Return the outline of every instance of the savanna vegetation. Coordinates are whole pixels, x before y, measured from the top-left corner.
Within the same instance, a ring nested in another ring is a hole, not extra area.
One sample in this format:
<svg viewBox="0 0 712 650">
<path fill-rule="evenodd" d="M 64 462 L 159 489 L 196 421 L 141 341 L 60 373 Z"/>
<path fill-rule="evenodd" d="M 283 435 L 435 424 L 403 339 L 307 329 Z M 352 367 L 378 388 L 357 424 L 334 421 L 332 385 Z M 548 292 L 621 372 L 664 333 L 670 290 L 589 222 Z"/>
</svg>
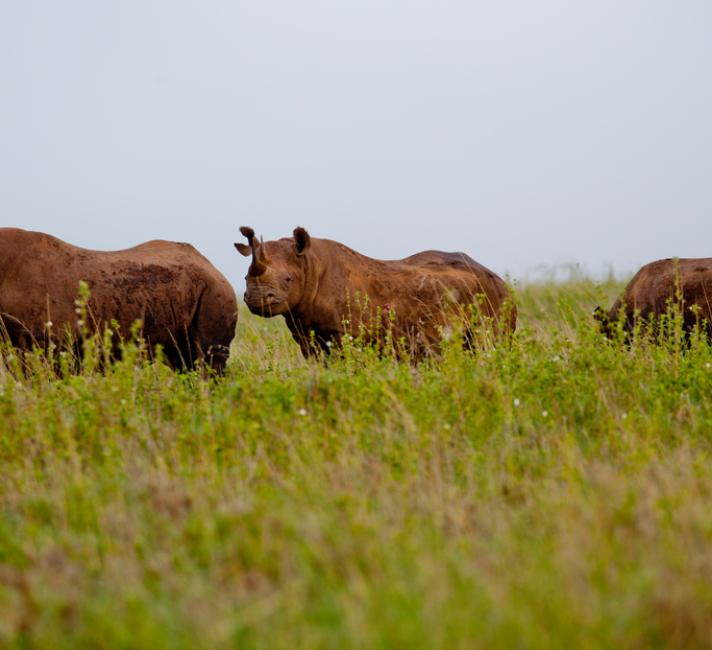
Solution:
<svg viewBox="0 0 712 650">
<path fill-rule="evenodd" d="M 78 373 L 69 354 L 50 365 L 39 355 L 24 369 L 17 354 L 6 349 L 0 367 L 0 646 L 12 648 L 465 648 L 519 648 L 710 647 L 712 636 L 712 348 L 701 338 L 672 337 L 657 346 L 639 336 L 611 343 L 597 331 L 590 315 L 595 304 L 609 305 L 623 285 L 574 280 L 516 287 L 520 326 L 513 343 L 469 354 L 452 338 L 439 358 L 414 367 L 349 343 L 342 356 L 323 363 L 303 360 L 281 319 L 263 320 L 242 312 L 227 376 L 173 372 L 161 363 L 148 363 L 140 346 L 127 344 L 120 362 L 102 360 L 101 345 L 89 345 Z"/>
</svg>

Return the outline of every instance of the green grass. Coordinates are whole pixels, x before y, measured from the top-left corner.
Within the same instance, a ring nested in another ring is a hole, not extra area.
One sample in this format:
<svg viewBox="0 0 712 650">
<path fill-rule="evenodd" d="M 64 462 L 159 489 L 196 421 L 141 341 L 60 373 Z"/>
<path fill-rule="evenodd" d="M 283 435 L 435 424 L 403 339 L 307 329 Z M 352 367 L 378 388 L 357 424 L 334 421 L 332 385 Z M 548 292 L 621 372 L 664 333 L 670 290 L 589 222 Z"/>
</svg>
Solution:
<svg viewBox="0 0 712 650">
<path fill-rule="evenodd" d="M 0 368 L 0 646 L 13 648 L 438 648 L 483 647 L 519 648 L 711 647 L 712 635 L 712 348 L 698 341 L 683 353 L 673 346 L 612 345 L 596 332 L 589 314 L 596 304 L 609 305 L 621 285 L 580 280 L 519 287 L 520 327 L 513 345 L 470 355 L 451 344 L 440 359 L 414 368 L 355 349 L 330 364 L 303 361 L 281 320 L 265 321 L 243 312 L 228 375 L 219 381 L 136 362 L 130 355 L 102 375 L 90 370 L 60 379 L 40 363 L 26 376 L 10 363 Z"/>
</svg>

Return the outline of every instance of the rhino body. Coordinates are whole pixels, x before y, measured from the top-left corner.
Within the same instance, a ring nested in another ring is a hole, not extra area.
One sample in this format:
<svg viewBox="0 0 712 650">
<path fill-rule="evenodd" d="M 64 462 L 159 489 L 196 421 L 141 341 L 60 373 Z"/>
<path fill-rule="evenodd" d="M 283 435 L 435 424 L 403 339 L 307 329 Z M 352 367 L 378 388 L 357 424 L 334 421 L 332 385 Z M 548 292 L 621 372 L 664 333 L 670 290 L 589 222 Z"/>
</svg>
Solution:
<svg viewBox="0 0 712 650">
<path fill-rule="evenodd" d="M 128 338 L 132 325 L 139 319 L 142 323 L 141 334 L 151 348 L 161 345 L 169 362 L 175 367 L 190 367 L 202 358 L 218 371 L 222 370 L 227 360 L 237 321 L 237 303 L 233 289 L 224 276 L 191 245 L 159 240 L 151 241 L 123 250 L 105 252 L 79 248 L 46 234 L 13 228 L 0 228 L 0 316 L 4 333 L 17 348 L 28 349 L 35 345 L 46 346 L 52 336 L 58 341 L 70 333 L 78 341 L 85 330 L 102 330 L 114 320 L 118 323 L 121 336 Z M 90 291 L 87 324 L 79 323 L 76 304 L 80 281 L 86 282 Z"/>
</svg>

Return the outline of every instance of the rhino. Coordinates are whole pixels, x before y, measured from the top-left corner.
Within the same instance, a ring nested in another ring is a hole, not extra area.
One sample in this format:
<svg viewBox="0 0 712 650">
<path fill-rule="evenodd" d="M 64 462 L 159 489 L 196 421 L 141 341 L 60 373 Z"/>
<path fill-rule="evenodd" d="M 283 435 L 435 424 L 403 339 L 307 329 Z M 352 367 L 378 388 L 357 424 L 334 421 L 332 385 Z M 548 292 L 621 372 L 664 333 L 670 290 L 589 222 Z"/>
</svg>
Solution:
<svg viewBox="0 0 712 650">
<path fill-rule="evenodd" d="M 18 349 L 27 350 L 35 346 L 46 347 L 52 339 L 62 341 L 68 334 L 77 342 L 88 329 L 102 331 L 114 321 L 123 337 L 128 337 L 134 322 L 142 321 L 141 334 L 151 349 L 158 345 L 162 346 L 167 361 L 175 368 L 190 368 L 202 359 L 218 372 L 224 370 L 237 322 L 237 300 L 230 282 L 190 244 L 158 240 L 149 241 L 125 250 L 105 251 L 89 250 L 72 245 L 48 234 L 13 228 L 0 228 L 0 327 L 5 337 Z M 87 308 L 87 323 L 81 323 L 76 304 L 80 282 L 85 282 L 90 292 Z"/>
<path fill-rule="evenodd" d="M 602 332 L 613 337 L 618 319 L 622 314 L 624 331 L 628 334 L 633 330 L 637 322 L 646 322 L 652 326 L 652 334 L 656 337 L 660 334 L 659 318 L 671 308 L 681 308 L 682 324 L 683 330 L 689 334 L 699 323 L 708 336 L 712 340 L 712 258 L 667 258 L 646 264 L 637 272 L 625 288 L 622 294 L 607 312 L 599 306 L 594 310 L 594 317 L 597 321 Z"/>
<path fill-rule="evenodd" d="M 242 226 L 239 231 L 247 238 L 247 243 L 234 243 L 238 252 L 251 258 L 246 280 L 245 302 L 250 312 L 266 317 L 283 316 L 290 331 L 305 357 L 319 354 L 343 343 L 343 337 L 359 337 L 366 342 L 379 344 L 388 336 L 404 355 L 417 359 L 437 351 L 442 338 L 448 335 L 456 318 L 464 318 L 466 339 L 471 343 L 478 323 L 488 322 L 496 335 L 513 332 L 516 326 L 516 310 L 505 282 L 494 273 L 463 253 L 428 250 L 400 260 L 387 261 L 370 258 L 336 241 L 312 237 L 303 227 L 296 227 L 292 236 L 265 242 L 256 238 L 253 228 Z"/>
</svg>

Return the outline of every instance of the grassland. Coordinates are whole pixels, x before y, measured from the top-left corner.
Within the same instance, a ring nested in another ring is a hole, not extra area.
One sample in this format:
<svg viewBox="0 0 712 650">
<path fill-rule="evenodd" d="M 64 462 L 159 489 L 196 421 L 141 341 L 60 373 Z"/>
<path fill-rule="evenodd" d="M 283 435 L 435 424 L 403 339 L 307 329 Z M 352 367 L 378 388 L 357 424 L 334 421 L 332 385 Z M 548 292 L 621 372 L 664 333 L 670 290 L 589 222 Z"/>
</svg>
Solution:
<svg viewBox="0 0 712 650">
<path fill-rule="evenodd" d="M 329 364 L 303 361 L 281 322 L 260 320 L 243 311 L 228 375 L 220 381 L 140 362 L 131 353 L 102 375 L 87 367 L 81 374 L 57 378 L 40 363 L 28 376 L 16 371 L 12 358 L 0 368 L 0 646 L 14 648 L 467 648 L 711 647 L 712 636 L 712 348 L 699 340 L 684 352 L 674 345 L 611 345 L 594 330 L 589 314 L 596 303 L 608 304 L 621 287 L 612 281 L 599 285 L 583 280 L 519 287 L 520 328 L 513 345 L 471 355 L 449 345 L 440 359 L 414 368 L 355 349 Z"/>
</svg>

